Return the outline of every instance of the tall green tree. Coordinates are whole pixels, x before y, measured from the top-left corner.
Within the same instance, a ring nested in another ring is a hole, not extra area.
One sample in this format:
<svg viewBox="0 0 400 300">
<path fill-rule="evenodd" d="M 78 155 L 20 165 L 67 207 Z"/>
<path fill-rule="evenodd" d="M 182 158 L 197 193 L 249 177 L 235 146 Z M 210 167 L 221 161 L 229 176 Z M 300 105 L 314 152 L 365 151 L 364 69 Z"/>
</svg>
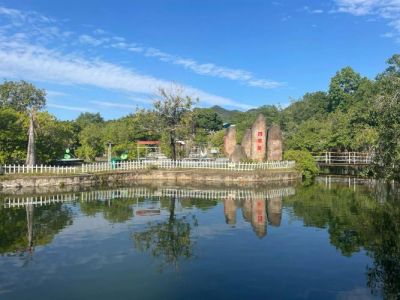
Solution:
<svg viewBox="0 0 400 300">
<path fill-rule="evenodd" d="M 223 123 L 222 119 L 218 113 L 211 109 L 195 109 L 194 112 L 194 123 L 195 129 L 203 129 L 207 131 L 208 132 L 212 132 L 220 130 L 223 128 Z"/>
<path fill-rule="evenodd" d="M 18 111 L 25 111 L 29 116 L 29 120 L 28 141 L 27 150 L 26 165 L 36 165 L 35 137 L 36 113 L 45 106 L 46 100 L 46 94 L 45 90 L 36 88 L 34 85 L 25 81 L 6 81 L 0 85 L 0 102 L 1 106 L 13 108 Z"/>
<path fill-rule="evenodd" d="M 183 88 L 178 87 L 168 90 L 160 87 L 158 97 L 154 102 L 154 112 L 157 118 L 157 127 L 162 131 L 166 133 L 168 137 L 172 159 L 176 160 L 177 156 L 177 149 L 176 144 L 179 139 L 184 139 L 190 132 L 191 124 L 193 116 L 192 111 L 193 102 L 192 98 L 184 94 Z"/>
<path fill-rule="evenodd" d="M 0 107 L 0 164 L 23 164 L 26 158 L 26 151 L 27 137 L 26 133 L 28 129 L 28 118 L 26 114 L 22 112 L 19 112 L 14 109 L 7 107 Z"/>
<path fill-rule="evenodd" d="M 381 79 L 384 82 L 381 94 L 377 97 L 375 106 L 376 108 L 376 117 L 378 125 L 377 130 L 378 136 L 378 140 L 375 151 L 376 169 L 379 176 L 388 179 L 400 180 L 400 77 L 390 75 Z"/>
<path fill-rule="evenodd" d="M 346 110 L 353 100 L 353 96 L 356 92 L 361 82 L 362 78 L 359 73 L 356 73 L 353 69 L 349 67 L 345 67 L 338 72 L 336 74 L 331 80 L 328 94 L 329 98 L 328 109 L 329 111 L 333 111 L 338 107 L 344 110 Z"/>
<path fill-rule="evenodd" d="M 95 113 L 86 112 L 82 113 L 77 117 L 75 121 L 81 130 L 89 125 L 94 124 L 100 124 L 104 123 L 104 120 L 100 113 Z"/>
</svg>

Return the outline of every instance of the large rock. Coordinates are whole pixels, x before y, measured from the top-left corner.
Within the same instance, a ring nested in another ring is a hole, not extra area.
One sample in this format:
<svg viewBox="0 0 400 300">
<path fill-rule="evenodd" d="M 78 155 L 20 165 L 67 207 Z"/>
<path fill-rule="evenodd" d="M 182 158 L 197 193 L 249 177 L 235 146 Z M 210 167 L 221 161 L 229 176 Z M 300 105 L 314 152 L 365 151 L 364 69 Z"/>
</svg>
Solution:
<svg viewBox="0 0 400 300">
<path fill-rule="evenodd" d="M 251 130 L 252 137 L 251 142 L 251 154 L 250 158 L 253 160 L 258 161 L 262 161 L 265 159 L 266 151 L 266 125 L 265 118 L 261 113 L 257 118 L 255 122 L 253 124 Z"/>
<path fill-rule="evenodd" d="M 237 145 L 236 138 L 236 129 L 234 126 L 230 126 L 232 127 L 227 128 L 225 132 L 224 141 L 224 151 L 225 155 L 229 158 L 235 149 L 236 143 Z"/>
<path fill-rule="evenodd" d="M 251 158 L 251 145 L 252 145 L 251 141 L 252 137 L 252 133 L 251 129 L 246 129 L 246 130 L 241 142 L 241 145 L 245 154 L 247 158 Z"/>
<path fill-rule="evenodd" d="M 282 133 L 279 126 L 273 125 L 268 131 L 267 152 L 267 160 L 272 161 L 281 161 L 282 159 L 283 144 L 282 141 Z"/>
<path fill-rule="evenodd" d="M 244 151 L 242 146 L 240 145 L 235 145 L 234 151 L 233 152 L 229 157 L 230 161 L 235 162 L 239 162 L 246 159 L 246 155 Z"/>
</svg>

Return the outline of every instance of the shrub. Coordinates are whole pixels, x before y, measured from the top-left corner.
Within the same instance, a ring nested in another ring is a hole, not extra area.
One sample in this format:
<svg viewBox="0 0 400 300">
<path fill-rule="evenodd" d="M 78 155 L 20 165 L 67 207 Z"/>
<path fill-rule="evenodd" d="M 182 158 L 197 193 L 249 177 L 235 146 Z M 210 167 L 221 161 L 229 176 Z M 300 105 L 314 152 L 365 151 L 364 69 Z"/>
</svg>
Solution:
<svg viewBox="0 0 400 300">
<path fill-rule="evenodd" d="M 147 168 L 150 170 L 158 170 L 159 169 L 157 165 L 153 164 L 150 165 L 149 164 Z"/>
<path fill-rule="evenodd" d="M 310 152 L 309 152 L 305 150 L 290 150 L 284 153 L 284 159 L 287 160 L 291 160 L 296 162 L 296 169 L 301 172 L 303 177 L 307 179 L 315 177 L 319 172 L 318 166 L 317 165 L 315 161 Z"/>
</svg>

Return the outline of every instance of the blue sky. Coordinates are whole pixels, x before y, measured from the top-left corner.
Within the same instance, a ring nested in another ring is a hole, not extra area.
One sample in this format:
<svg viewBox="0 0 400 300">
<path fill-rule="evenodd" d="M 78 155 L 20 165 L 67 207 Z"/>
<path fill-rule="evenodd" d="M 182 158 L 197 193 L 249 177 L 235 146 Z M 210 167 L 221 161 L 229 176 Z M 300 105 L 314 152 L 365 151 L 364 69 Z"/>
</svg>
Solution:
<svg viewBox="0 0 400 300">
<path fill-rule="evenodd" d="M 83 1 L 17 0 L 8 1 L 0 0 L 0 79 L 25 79 L 48 91 L 48 110 L 61 119 L 72 119 L 84 111 L 99 112 L 107 119 L 120 117 L 134 111 L 137 106 L 146 107 L 150 105 L 158 87 L 170 88 L 175 84 L 182 86 L 188 95 L 200 99 L 199 106 L 219 105 L 231 109 L 243 110 L 261 105 L 272 104 L 284 106 L 308 92 L 327 89 L 331 77 L 341 68 L 349 65 L 365 76 L 372 78 L 384 69 L 386 60 L 400 49 L 400 0 L 269 1 L 237 0 L 166 1 L 146 0 Z"/>
</svg>

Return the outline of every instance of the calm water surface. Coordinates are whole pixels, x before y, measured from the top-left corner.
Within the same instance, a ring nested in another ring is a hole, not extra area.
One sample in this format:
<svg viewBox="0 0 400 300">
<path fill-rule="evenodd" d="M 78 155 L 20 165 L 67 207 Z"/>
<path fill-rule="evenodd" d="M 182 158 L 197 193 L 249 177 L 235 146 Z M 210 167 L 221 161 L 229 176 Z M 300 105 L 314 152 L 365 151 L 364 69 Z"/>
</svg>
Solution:
<svg viewBox="0 0 400 300">
<path fill-rule="evenodd" d="M 356 184 L 350 179 L 343 184 L 320 178 L 318 182 L 309 186 L 277 186 L 252 189 L 156 186 L 135 186 L 107 189 L 39 194 L 0 194 L 0 299 L 255 299 L 400 299 L 400 201 L 398 193 L 393 188 L 373 182 Z"/>
</svg>

